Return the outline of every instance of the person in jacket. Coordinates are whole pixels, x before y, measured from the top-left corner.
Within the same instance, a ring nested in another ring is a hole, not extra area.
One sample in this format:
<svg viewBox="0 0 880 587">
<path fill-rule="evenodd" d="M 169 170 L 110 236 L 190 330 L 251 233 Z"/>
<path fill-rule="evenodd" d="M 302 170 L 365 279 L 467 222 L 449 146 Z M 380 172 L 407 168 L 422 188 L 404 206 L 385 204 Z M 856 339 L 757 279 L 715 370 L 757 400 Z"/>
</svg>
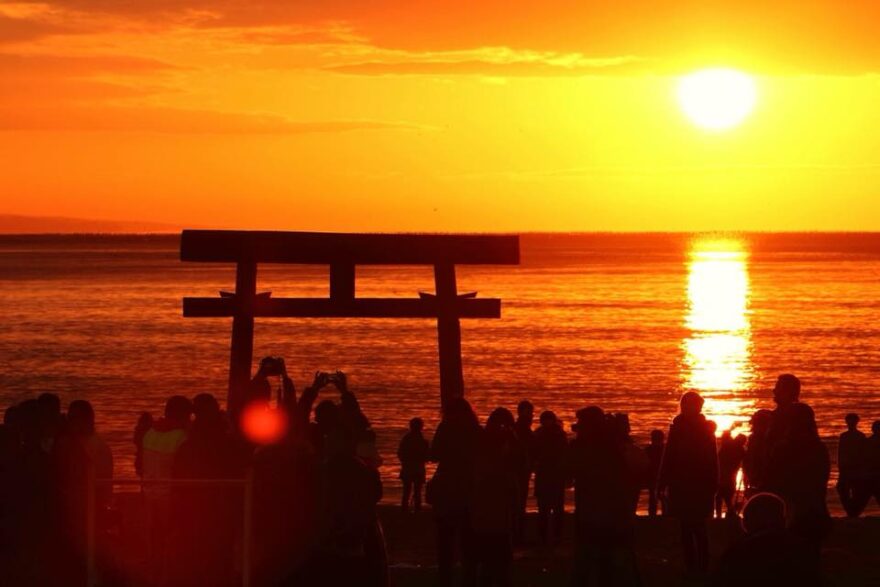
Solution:
<svg viewBox="0 0 880 587">
<path fill-rule="evenodd" d="M 171 576 L 173 585 L 193 585 L 200 582 L 220 587 L 235 583 L 233 563 L 237 523 L 241 516 L 242 499 L 240 488 L 227 486 L 189 486 L 183 485 L 172 489 L 172 515 L 177 524 L 174 536 Z M 233 436 L 230 424 L 224 416 L 216 399 L 211 394 L 199 394 L 192 401 L 194 419 L 176 453 L 172 467 L 172 476 L 177 479 L 243 479 L 246 458 L 245 446 Z"/>
<path fill-rule="evenodd" d="M 636 562 L 634 547 L 635 508 L 633 495 L 637 495 L 639 485 L 633 482 L 635 476 L 629 468 L 626 449 L 621 441 L 619 423 L 615 417 L 607 417 L 599 406 L 591 406 L 577 411 L 577 421 L 574 427 L 576 434 L 569 447 L 569 469 L 574 482 L 575 494 L 575 546 L 572 585 L 633 587 L 641 584 Z"/>
<path fill-rule="evenodd" d="M 149 568 L 155 582 L 166 582 L 168 578 L 169 539 L 175 531 L 172 515 L 171 502 L 171 486 L 155 481 L 173 478 L 174 463 L 178 450 L 185 440 L 192 410 L 191 400 L 183 396 L 176 395 L 169 398 L 166 403 L 163 417 L 156 421 L 143 437 L 142 446 L 143 461 L 142 465 L 144 485 L 143 493 L 148 522 L 148 552 Z"/>
<path fill-rule="evenodd" d="M 534 467 L 534 433 L 532 429 L 534 421 L 534 405 L 528 400 L 521 400 L 517 406 L 517 416 L 514 426 L 517 443 L 514 448 L 515 452 L 514 457 L 517 461 L 518 472 L 517 479 L 517 505 L 514 517 L 514 539 L 517 544 L 523 544 L 525 540 L 525 531 L 526 513 L 530 482 Z"/>
<path fill-rule="evenodd" d="M 430 447 L 423 435 L 424 421 L 420 418 L 412 418 L 409 423 L 409 430 L 403 437 L 399 445 L 397 454 L 401 465 L 399 476 L 403 484 L 401 507 L 404 512 L 409 512 L 411 501 L 415 512 L 421 511 L 422 495 L 422 490 L 426 477 L 426 463 L 429 457 Z"/>
<path fill-rule="evenodd" d="M 441 421 L 434 435 L 431 446 L 431 459 L 437 463 L 437 469 L 426 489 L 426 499 L 431 504 L 436 524 L 437 538 L 438 572 L 441 586 L 452 585 L 456 546 L 460 546 L 462 564 L 467 582 L 474 582 L 476 575 L 476 552 L 470 508 L 475 478 L 475 456 L 482 432 L 479 422 L 469 403 L 464 398 L 453 398 L 446 403 Z"/>
<path fill-rule="evenodd" d="M 705 576 L 709 567 L 708 522 L 712 515 L 719 474 L 715 438 L 709 423 L 701 412 L 704 400 L 697 392 L 684 393 L 680 401 L 680 412 L 671 425 L 660 471 L 659 489 L 669 497 L 670 515 L 680 520 L 681 536 L 686 574 L 693 576 Z"/>
<path fill-rule="evenodd" d="M 836 488 L 842 505 L 848 517 L 857 518 L 865 508 L 870 498 L 870 492 L 867 482 L 866 466 L 867 448 L 867 437 L 858 428 L 860 419 L 857 413 L 848 413 L 845 418 L 847 428 L 839 437 L 837 465 L 839 472 Z"/>
<path fill-rule="evenodd" d="M 517 455 L 518 439 L 514 432 L 514 420 L 510 411 L 504 408 L 498 408 L 491 413 L 476 448 L 476 460 L 473 495 L 471 499 L 470 512 L 480 585 L 505 587 L 511 584 L 511 567 L 513 555 L 513 534 L 518 501 L 518 477 L 521 463 Z"/>
<path fill-rule="evenodd" d="M 821 543 L 831 530 L 831 520 L 827 506 L 827 486 L 830 473 L 830 461 L 827 448 L 819 436 L 813 410 L 806 404 L 798 403 L 791 406 L 787 419 L 787 427 L 769 459 L 767 485 L 770 491 L 782 497 L 785 501 L 790 521 L 789 528 L 808 542 L 810 555 L 803 563 L 819 574 Z"/>
<path fill-rule="evenodd" d="M 565 489 L 567 477 L 566 459 L 568 442 L 567 436 L 554 412 L 545 410 L 540 416 L 540 424 L 534 434 L 535 497 L 537 501 L 539 537 L 544 545 L 559 544 L 562 534 L 564 519 Z"/>
<path fill-rule="evenodd" d="M 744 536 L 732 544 L 723 554 L 710 582 L 712 587 L 774 587 L 780 585 L 791 585 L 801 587 L 818 587 L 821 583 L 820 577 L 802 563 L 807 554 L 805 541 L 786 528 L 786 516 L 785 505 L 782 499 L 772 493 L 759 493 L 749 498 L 743 509 L 742 527 Z"/>
</svg>

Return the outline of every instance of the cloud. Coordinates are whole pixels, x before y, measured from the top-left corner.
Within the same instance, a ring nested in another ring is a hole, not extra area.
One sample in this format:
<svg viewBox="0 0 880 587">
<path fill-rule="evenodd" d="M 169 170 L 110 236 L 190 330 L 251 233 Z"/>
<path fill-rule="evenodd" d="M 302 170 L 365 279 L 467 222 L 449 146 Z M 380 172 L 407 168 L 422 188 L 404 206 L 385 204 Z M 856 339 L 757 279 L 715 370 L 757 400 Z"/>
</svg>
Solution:
<svg viewBox="0 0 880 587">
<path fill-rule="evenodd" d="M 610 73 L 627 73 L 644 67 L 644 61 L 639 59 L 624 57 L 625 58 L 574 62 L 555 61 L 546 59 L 524 59 L 508 61 L 494 61 L 482 59 L 444 60 L 378 61 L 369 61 L 324 67 L 325 70 L 343 74 L 364 75 L 474 75 L 508 77 L 578 76 L 595 75 L 604 75 Z"/>
<path fill-rule="evenodd" d="M 180 134 L 258 134 L 297 135 L 302 134 L 384 130 L 414 130 L 422 127 L 404 122 L 362 120 L 294 121 L 274 114 L 249 114 L 143 106 L 131 107 L 92 108 L 32 108 L 28 109 L 12 108 L 0 108 L 0 131 L 87 131 L 110 132 L 146 132 Z"/>
<path fill-rule="evenodd" d="M 849 72 L 880 71 L 880 45 L 876 40 L 880 11 L 875 0 L 855 0 L 844 3 L 828 0 L 805 3 L 801 0 L 732 0 L 707 3 L 703 0 L 683 0 L 673 3 L 644 0 L 622 0 L 615 2 L 492 0 L 422 0 L 415 2 L 387 0 L 41 0 L 53 10 L 98 17 L 103 15 L 158 27 L 208 27 L 244 30 L 265 27 L 332 25 L 346 27 L 375 47 L 413 51 L 444 51 L 489 46 L 501 46 L 542 51 L 574 52 L 597 57 L 637 55 L 654 60 L 658 67 L 662 61 L 735 61 L 731 65 L 750 66 L 764 71 Z M 284 35 L 263 35 L 263 42 L 305 42 L 314 34 L 316 42 L 324 42 L 319 33 Z"/>
<path fill-rule="evenodd" d="M 89 56 L 72 56 L 37 54 L 24 54 L 0 53 L 0 75 L 5 76 L 12 75 L 22 77 L 40 77 L 48 75 L 63 77 L 78 77 L 88 75 L 109 73 L 124 74 L 140 74 L 181 69 L 178 67 L 158 60 L 126 56 L 95 55 Z"/>
<path fill-rule="evenodd" d="M 35 40 L 49 35 L 70 32 L 63 27 L 53 24 L 36 20 L 9 17 L 0 13 L 0 44 L 17 43 Z"/>
</svg>

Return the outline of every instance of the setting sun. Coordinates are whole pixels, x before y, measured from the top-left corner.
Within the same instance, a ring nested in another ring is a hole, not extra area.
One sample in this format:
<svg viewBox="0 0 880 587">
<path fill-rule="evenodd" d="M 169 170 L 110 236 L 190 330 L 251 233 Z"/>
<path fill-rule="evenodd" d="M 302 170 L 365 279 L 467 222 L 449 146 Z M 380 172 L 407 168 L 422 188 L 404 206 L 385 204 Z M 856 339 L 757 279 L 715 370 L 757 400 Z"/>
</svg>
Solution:
<svg viewBox="0 0 880 587">
<path fill-rule="evenodd" d="M 712 68 L 698 71 L 682 77 L 678 85 L 677 95 L 680 106 L 687 117 L 699 127 L 714 131 L 726 130 L 740 124 L 754 109 L 757 93 L 754 81 L 750 76 L 737 70 L 721 68 Z"/>
</svg>

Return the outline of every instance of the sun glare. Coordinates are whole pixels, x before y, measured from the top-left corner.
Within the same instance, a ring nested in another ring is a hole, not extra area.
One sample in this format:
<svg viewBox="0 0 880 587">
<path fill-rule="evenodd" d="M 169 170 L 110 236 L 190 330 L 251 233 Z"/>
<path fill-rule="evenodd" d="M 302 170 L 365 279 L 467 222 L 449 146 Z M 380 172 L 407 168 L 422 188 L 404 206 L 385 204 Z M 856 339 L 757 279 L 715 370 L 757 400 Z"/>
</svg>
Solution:
<svg viewBox="0 0 880 587">
<path fill-rule="evenodd" d="M 748 75 L 737 70 L 722 68 L 703 69 L 680 78 L 677 90 L 677 96 L 681 109 L 692 122 L 703 129 L 714 131 L 721 131 L 729 129 L 739 124 L 753 111 L 757 98 L 757 90 L 754 80 Z"/>
<path fill-rule="evenodd" d="M 704 414 L 718 425 L 717 433 L 732 429 L 743 429 L 753 408 L 753 402 L 741 393 L 750 387 L 755 377 L 751 356 L 751 339 L 748 304 L 749 296 L 748 254 L 743 243 L 726 239 L 695 242 L 689 255 L 687 288 L 688 310 L 684 324 L 691 334 L 683 341 L 685 388 L 699 392 L 705 397 Z"/>
</svg>

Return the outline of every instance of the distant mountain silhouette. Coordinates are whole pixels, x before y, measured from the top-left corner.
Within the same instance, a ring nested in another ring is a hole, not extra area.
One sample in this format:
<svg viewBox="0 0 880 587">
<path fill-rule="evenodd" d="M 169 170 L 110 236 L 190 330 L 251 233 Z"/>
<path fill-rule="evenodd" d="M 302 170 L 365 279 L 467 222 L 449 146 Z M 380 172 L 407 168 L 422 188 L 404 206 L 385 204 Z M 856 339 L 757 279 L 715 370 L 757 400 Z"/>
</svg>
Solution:
<svg viewBox="0 0 880 587">
<path fill-rule="evenodd" d="M 60 217 L 15 215 L 9 214 L 0 214 L 0 234 L 19 234 L 28 233 L 32 234 L 61 233 L 165 233 L 178 232 L 182 227 L 177 225 L 151 222 L 103 220 Z"/>
</svg>

